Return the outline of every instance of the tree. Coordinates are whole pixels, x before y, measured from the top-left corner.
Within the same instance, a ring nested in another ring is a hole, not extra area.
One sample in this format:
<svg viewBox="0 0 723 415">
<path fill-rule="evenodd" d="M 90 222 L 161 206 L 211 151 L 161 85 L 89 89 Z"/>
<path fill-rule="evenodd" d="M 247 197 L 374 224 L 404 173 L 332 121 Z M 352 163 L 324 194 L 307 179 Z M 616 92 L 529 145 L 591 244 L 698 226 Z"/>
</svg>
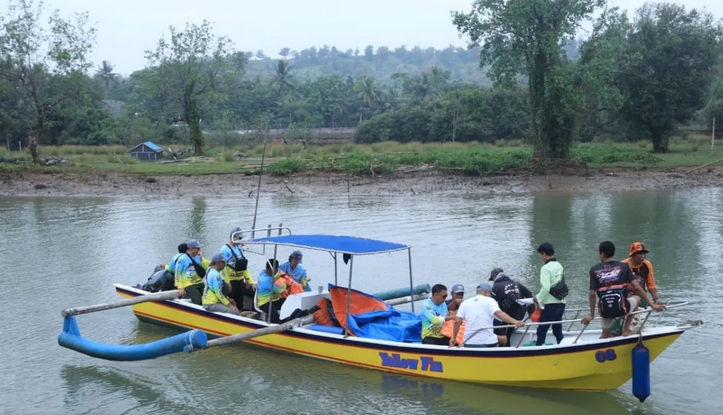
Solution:
<svg viewBox="0 0 723 415">
<path fill-rule="evenodd" d="M 367 107 L 371 109 L 375 109 L 380 100 L 381 96 L 381 91 L 377 82 L 374 78 L 364 77 L 360 78 L 355 86 L 359 97 L 364 103 Z"/>
<path fill-rule="evenodd" d="M 526 76 L 529 90 L 531 128 L 535 146 L 534 155 L 536 159 L 566 159 L 570 157 L 570 150 L 575 132 L 575 118 L 581 103 L 576 93 L 573 81 L 575 74 L 574 67 L 562 53 L 564 41 L 575 34 L 583 20 L 588 20 L 593 12 L 604 5 L 604 0 L 476 0 L 470 13 L 453 12 L 453 21 L 460 32 L 470 37 L 470 47 L 480 46 L 480 66 L 491 65 L 489 75 L 499 84 L 514 84 L 520 74 Z"/>
<path fill-rule="evenodd" d="M 295 86 L 293 76 L 291 73 L 293 67 L 287 60 L 279 60 L 276 66 L 274 76 L 272 81 L 278 93 L 277 105 L 281 106 L 288 92 L 294 89 Z"/>
<path fill-rule="evenodd" d="M 103 60 L 101 64 L 97 69 L 94 77 L 103 85 L 106 91 L 108 91 L 111 85 L 118 83 L 118 74 L 113 73 L 114 66 L 108 61 Z"/>
<path fill-rule="evenodd" d="M 156 51 L 146 51 L 146 57 L 151 66 L 155 66 L 157 70 L 152 72 L 152 80 L 155 91 L 163 97 L 169 118 L 174 119 L 174 114 L 180 113 L 180 118 L 188 124 L 190 133 L 190 141 L 194 148 L 194 156 L 203 154 L 203 136 L 201 128 L 201 115 L 204 104 L 211 105 L 212 101 L 218 99 L 218 78 L 231 70 L 238 69 L 243 59 L 232 53 L 232 43 L 228 38 L 214 36 L 210 22 L 204 20 L 201 25 L 187 23 L 183 32 L 170 25 L 170 40 L 160 39 Z M 226 58 L 230 53 L 237 58 L 230 60 Z"/>
<path fill-rule="evenodd" d="M 291 52 L 290 48 L 286 47 L 285 47 L 280 50 L 279 54 L 284 60 L 287 59 Z"/>
<path fill-rule="evenodd" d="M 686 12 L 684 5 L 664 4 L 647 4 L 637 11 L 637 18 L 634 24 L 634 29 L 628 36 L 628 46 L 625 56 L 625 65 L 619 80 L 626 99 L 622 114 L 633 126 L 647 131 L 652 141 L 654 152 L 668 152 L 668 138 L 677 126 L 691 121 L 696 111 L 703 107 L 713 78 L 715 65 L 719 57 L 718 43 L 721 35 L 720 26 L 714 26 L 712 15 L 694 10 Z"/>
<path fill-rule="evenodd" d="M 84 74 L 92 65 L 85 58 L 90 52 L 95 39 L 95 29 L 87 27 L 88 13 L 76 14 L 73 19 L 64 19 L 57 10 L 50 14 L 46 23 L 42 21 L 46 10 L 41 2 L 36 5 L 30 0 L 20 0 L 10 4 L 6 15 L 0 17 L 0 79 L 12 85 L 23 105 L 18 110 L 16 115 L 22 118 L 31 131 L 29 149 L 34 162 L 39 162 L 39 144 L 46 125 L 46 117 L 48 112 L 72 100 L 80 94 L 85 85 Z"/>
</svg>

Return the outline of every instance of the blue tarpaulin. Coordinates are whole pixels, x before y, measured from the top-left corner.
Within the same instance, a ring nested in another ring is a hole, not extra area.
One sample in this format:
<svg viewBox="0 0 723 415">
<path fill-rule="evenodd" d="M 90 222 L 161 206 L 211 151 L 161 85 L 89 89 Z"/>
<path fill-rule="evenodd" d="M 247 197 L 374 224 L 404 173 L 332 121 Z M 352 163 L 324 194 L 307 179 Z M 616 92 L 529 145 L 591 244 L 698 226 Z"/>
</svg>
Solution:
<svg viewBox="0 0 723 415">
<path fill-rule="evenodd" d="M 266 243 L 335 252 L 357 255 L 372 254 L 397 251 L 407 249 L 407 245 L 389 242 L 349 236 L 321 235 L 285 235 L 281 236 L 257 238 L 248 243 Z"/>
<path fill-rule="evenodd" d="M 421 342 L 421 316 L 406 311 L 394 309 L 375 296 L 352 289 L 351 301 L 349 317 L 346 316 L 348 292 L 347 288 L 329 284 L 329 289 L 334 317 L 342 327 L 347 327 L 353 335 L 358 337 L 401 342 Z"/>
</svg>

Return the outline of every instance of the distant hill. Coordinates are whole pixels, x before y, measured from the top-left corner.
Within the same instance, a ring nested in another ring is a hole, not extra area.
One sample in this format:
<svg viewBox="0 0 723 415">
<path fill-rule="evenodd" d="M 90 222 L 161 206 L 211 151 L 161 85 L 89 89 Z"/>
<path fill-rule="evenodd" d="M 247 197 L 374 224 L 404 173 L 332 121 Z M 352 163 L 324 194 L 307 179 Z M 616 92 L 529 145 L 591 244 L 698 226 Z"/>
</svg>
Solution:
<svg viewBox="0 0 723 415">
<path fill-rule="evenodd" d="M 293 51 L 285 48 L 280 51 L 279 55 L 287 59 L 293 66 L 294 76 L 298 79 L 306 79 L 337 74 L 357 78 L 364 76 L 374 77 L 383 83 L 389 83 L 394 73 L 407 73 L 413 76 L 429 70 L 435 66 L 445 69 L 451 73 L 451 80 L 487 85 L 491 84 L 485 73 L 479 66 L 479 50 L 451 46 L 440 50 L 432 48 L 423 49 L 419 47 L 408 49 L 402 47 L 392 50 L 383 46 L 375 49 L 369 46 L 363 50 L 348 50 L 344 51 L 326 45 L 319 48 L 314 47 L 298 51 Z M 274 73 L 276 59 L 272 59 L 260 51 L 255 53 L 247 52 L 250 59 L 247 71 L 247 77 L 268 77 Z"/>
</svg>

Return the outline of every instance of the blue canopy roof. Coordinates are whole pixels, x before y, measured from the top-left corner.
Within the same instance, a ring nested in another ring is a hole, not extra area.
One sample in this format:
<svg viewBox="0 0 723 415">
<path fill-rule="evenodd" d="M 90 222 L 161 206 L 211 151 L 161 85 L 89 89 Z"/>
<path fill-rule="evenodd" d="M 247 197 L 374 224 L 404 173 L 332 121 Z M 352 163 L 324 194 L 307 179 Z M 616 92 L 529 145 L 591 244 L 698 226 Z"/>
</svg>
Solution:
<svg viewBox="0 0 723 415">
<path fill-rule="evenodd" d="M 162 148 L 154 143 L 150 141 L 148 141 L 144 142 L 145 145 L 155 151 L 162 151 Z"/>
<path fill-rule="evenodd" d="M 324 235 L 285 235 L 281 236 L 257 238 L 248 243 L 266 243 L 304 248 L 359 255 L 390 252 L 408 249 L 408 245 L 356 237 L 346 236 Z"/>
</svg>

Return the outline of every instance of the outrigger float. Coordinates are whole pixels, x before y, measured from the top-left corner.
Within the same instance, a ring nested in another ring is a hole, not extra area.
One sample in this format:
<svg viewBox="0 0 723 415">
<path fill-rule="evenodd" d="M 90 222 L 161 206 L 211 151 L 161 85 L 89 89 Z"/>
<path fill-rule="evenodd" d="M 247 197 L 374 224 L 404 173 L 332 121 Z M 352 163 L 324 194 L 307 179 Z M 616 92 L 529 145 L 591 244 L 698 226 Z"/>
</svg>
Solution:
<svg viewBox="0 0 723 415">
<path fill-rule="evenodd" d="M 616 389 L 633 377 L 633 394 L 642 401 L 650 394 L 649 364 L 688 329 L 702 323 L 695 320 L 672 326 L 658 326 L 663 313 L 654 324 L 647 323 L 652 310 L 637 311 L 642 321 L 637 335 L 600 339 L 601 330 L 582 325 L 579 317 L 582 310 L 569 310 L 576 313 L 574 318 L 561 321 L 566 326 L 565 337 L 560 345 L 522 346 L 535 340 L 535 323 L 529 323 L 512 335 L 510 347 L 479 349 L 454 348 L 403 341 L 392 341 L 355 335 L 354 317 L 357 308 L 351 294 L 366 296 L 380 302 L 381 298 L 351 290 L 355 259 L 369 255 L 407 251 L 409 266 L 409 288 L 382 296 L 393 299 L 383 306 L 395 313 L 394 305 L 410 301 L 414 311 L 414 302 L 427 297 L 429 285 L 413 286 L 411 246 L 356 237 L 325 235 L 292 235 L 288 228 L 265 228 L 278 230 L 280 235 L 253 239 L 244 243 L 263 247 L 264 257 L 267 245 L 273 247 L 273 259 L 277 256 L 279 246 L 292 247 L 329 252 L 334 262 L 334 285 L 330 284 L 328 289 L 289 296 L 281 311 L 281 318 L 288 316 L 293 308 L 308 310 L 322 299 L 330 297 L 330 290 L 341 289 L 346 297 L 346 312 L 335 307 L 341 327 L 318 326 L 310 315 L 279 324 L 271 324 L 263 313 L 252 317 L 210 312 L 179 297 L 177 290 L 155 293 L 122 284 L 114 284 L 117 293 L 124 299 L 114 303 L 63 310 L 64 328 L 58 339 L 61 346 L 101 359 L 126 361 L 150 359 L 181 351 L 196 352 L 220 345 L 246 341 L 253 345 L 354 366 L 402 374 L 467 382 L 522 387 L 599 391 Z M 75 315 L 132 305 L 134 314 L 141 321 L 181 329 L 184 333 L 154 342 L 140 345 L 109 345 L 88 340 L 80 335 Z M 338 254 L 348 261 L 349 275 L 347 287 L 338 287 Z M 667 309 L 683 306 L 687 302 L 667 303 Z M 579 330 L 571 330 L 577 323 Z"/>
</svg>

